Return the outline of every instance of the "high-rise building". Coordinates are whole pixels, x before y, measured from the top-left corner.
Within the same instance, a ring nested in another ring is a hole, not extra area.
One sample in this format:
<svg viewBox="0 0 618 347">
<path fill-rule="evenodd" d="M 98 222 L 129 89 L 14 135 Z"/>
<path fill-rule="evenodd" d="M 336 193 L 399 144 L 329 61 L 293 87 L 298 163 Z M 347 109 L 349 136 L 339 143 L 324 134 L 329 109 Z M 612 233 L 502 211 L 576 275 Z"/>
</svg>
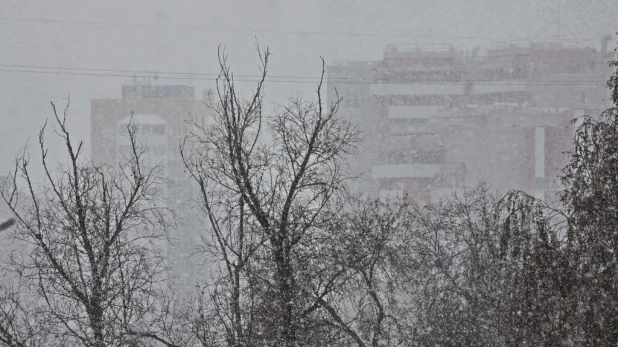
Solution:
<svg viewBox="0 0 618 347">
<path fill-rule="evenodd" d="M 608 59 L 605 40 L 601 52 L 591 48 L 569 47 L 555 43 L 549 44 L 531 43 L 523 45 L 494 45 L 483 53 L 477 48 L 471 51 L 450 46 L 423 49 L 413 46 L 388 45 L 381 61 L 339 63 L 328 66 L 329 100 L 334 102 L 337 94 L 342 97 L 340 113 L 356 122 L 364 133 L 364 141 L 359 150 L 355 170 L 366 174 L 354 187 L 360 191 L 381 196 L 406 194 L 416 201 L 433 201 L 483 181 L 496 190 L 520 189 L 545 200 L 554 201 L 561 186 L 558 176 L 569 158 L 565 152 L 571 148 L 574 128 L 571 120 L 584 114 L 597 115 L 604 107 L 607 94 L 605 82 L 609 74 Z"/>
<path fill-rule="evenodd" d="M 180 145 L 191 126 L 192 121 L 207 118 L 211 111 L 202 100 L 195 99 L 194 87 L 181 85 L 166 86 L 143 84 L 139 84 L 122 86 L 122 99 L 92 99 L 91 104 L 91 155 L 94 162 L 113 164 L 122 156 L 129 155 L 130 146 L 127 127 L 132 118 L 136 127 L 138 137 L 147 149 L 143 158 L 146 165 L 158 165 L 158 172 L 164 177 L 164 186 L 162 190 L 167 202 L 167 207 L 176 212 L 178 225 L 170 233 L 170 241 L 166 249 L 167 256 L 173 263 L 173 274 L 178 282 L 186 284 L 187 289 L 191 288 L 195 281 L 200 279 L 194 271 L 197 267 L 193 264 L 196 260 L 190 256 L 202 242 L 200 236 L 203 228 L 197 218 L 196 207 L 193 203 L 197 197 L 192 181 L 186 171 L 180 155 Z"/>
<path fill-rule="evenodd" d="M 205 117 L 210 111 L 204 104 L 202 100 L 195 99 L 193 87 L 181 85 L 173 86 L 145 85 L 124 85 L 122 89 L 122 99 L 92 99 L 91 104 L 91 137 L 92 159 L 96 162 L 103 162 L 110 163 L 117 159 L 117 155 L 123 155 L 128 149 L 127 126 L 131 118 L 137 127 L 138 133 L 141 139 L 145 140 L 148 150 L 146 154 L 146 161 L 160 166 L 162 171 L 169 181 L 167 196 L 171 204 L 182 199 L 191 192 L 184 174 L 184 166 L 179 154 L 179 145 L 184 137 L 193 117 Z"/>
</svg>

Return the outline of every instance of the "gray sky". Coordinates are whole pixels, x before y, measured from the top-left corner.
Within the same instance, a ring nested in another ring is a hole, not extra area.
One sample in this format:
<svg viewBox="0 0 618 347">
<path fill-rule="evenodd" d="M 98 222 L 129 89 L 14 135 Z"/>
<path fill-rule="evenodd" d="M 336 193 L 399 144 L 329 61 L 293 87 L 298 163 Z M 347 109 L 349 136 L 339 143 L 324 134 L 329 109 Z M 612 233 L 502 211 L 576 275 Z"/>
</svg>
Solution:
<svg viewBox="0 0 618 347">
<path fill-rule="evenodd" d="M 602 35 L 618 31 L 618 6 L 611 0 L 386 0 L 379 1 L 325 0 L 218 0 L 214 1 L 180 0 L 145 1 L 125 0 L 90 1 L 64 0 L 0 0 L 0 64 L 27 66 L 22 68 L 0 66 L 0 70 L 33 70 L 29 66 L 46 66 L 70 68 L 208 73 L 217 73 L 216 52 L 218 44 L 226 45 L 230 63 L 237 74 L 256 74 L 257 61 L 254 49 L 256 36 L 261 45 L 268 45 L 273 53 L 270 70 L 272 76 L 287 76 L 291 82 L 272 82 L 267 85 L 267 99 L 281 104 L 287 94 L 298 92 L 308 95 L 315 87 L 314 80 L 319 74 L 321 55 L 328 61 L 379 59 L 387 43 L 430 43 L 462 45 L 470 49 L 477 44 L 486 47 L 493 41 L 507 38 L 550 39 L 576 40 L 582 45 L 598 47 Z M 29 137 L 35 142 L 38 126 L 50 115 L 49 100 L 63 106 L 66 95 L 71 95 L 71 128 L 84 137 L 87 151 L 91 98 L 120 98 L 120 86 L 130 80 L 124 77 L 108 77 L 0 71 L 0 172 L 4 173 L 11 169 L 16 153 Z M 198 96 L 213 84 L 212 80 L 160 80 L 159 84 L 194 84 Z M 69 70 L 49 70 L 63 73 Z"/>
</svg>

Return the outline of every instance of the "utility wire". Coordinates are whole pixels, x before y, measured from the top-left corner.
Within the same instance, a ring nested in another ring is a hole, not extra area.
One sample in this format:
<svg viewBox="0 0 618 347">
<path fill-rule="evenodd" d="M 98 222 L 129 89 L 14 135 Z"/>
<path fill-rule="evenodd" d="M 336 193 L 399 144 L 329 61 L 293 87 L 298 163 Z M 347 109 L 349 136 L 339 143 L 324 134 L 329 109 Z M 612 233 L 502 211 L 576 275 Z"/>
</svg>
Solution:
<svg viewBox="0 0 618 347">
<path fill-rule="evenodd" d="M 14 64 L 0 64 L 0 67 L 13 68 L 45 69 L 56 70 L 65 70 L 86 71 L 101 72 L 124 73 L 138 74 L 155 75 L 161 74 L 166 75 L 176 75 L 199 76 L 211 76 L 215 78 L 220 75 L 217 73 L 207 73 L 185 72 L 158 71 L 142 70 L 111 69 L 89 68 L 64 67 L 52 66 L 30 65 Z M 285 76 L 269 75 L 269 77 L 276 78 L 287 78 L 310 79 L 315 79 L 319 80 L 320 76 Z M 258 78 L 262 75 L 235 74 L 236 77 L 251 77 Z"/>
<path fill-rule="evenodd" d="M 442 35 L 423 35 L 401 34 L 374 33 L 368 32 L 343 32 L 321 31 L 302 31 L 280 30 L 254 29 L 212 27 L 173 25 L 142 24 L 138 23 L 119 23 L 95 21 L 86 21 L 66 20 L 43 18 L 10 17 L 6 16 L 0 16 L 0 20 L 30 22 L 64 24 L 92 25 L 116 27 L 148 28 L 155 29 L 176 29 L 206 31 L 221 31 L 238 32 L 261 33 L 284 34 L 310 35 L 331 36 L 382 37 L 414 38 L 419 39 L 460 39 L 483 40 L 491 40 L 530 41 L 530 38 L 520 37 L 503 37 L 481 36 L 460 36 L 456 35 L 450 36 Z M 562 42 L 578 42 L 582 40 L 561 38 Z M 550 38 L 549 36 L 544 38 Z"/>
<path fill-rule="evenodd" d="M 554 86 L 561 85 L 565 86 L 586 85 L 606 85 L 596 80 L 579 80 L 575 81 L 553 80 L 521 81 L 503 82 L 476 80 L 461 82 L 428 82 L 429 85 L 449 85 L 458 84 L 463 85 L 467 82 L 471 82 L 477 85 L 504 86 L 513 85 L 541 85 Z M 68 75 L 98 77 L 121 77 L 125 78 L 140 77 L 152 77 L 149 75 L 141 75 L 137 76 L 133 75 L 108 73 L 103 71 L 99 73 L 90 72 L 56 71 L 33 70 L 10 68 L 3 68 L 0 72 L 17 73 L 45 74 L 52 75 Z M 289 77 L 280 77 L 281 79 L 266 78 L 266 82 L 285 83 L 309 83 L 314 84 L 320 82 L 318 77 L 314 81 L 303 79 L 294 79 L 298 77 L 291 76 Z M 173 80 L 193 80 L 216 81 L 216 78 L 198 77 L 191 76 L 187 73 L 188 76 L 156 76 L 160 79 Z M 358 81 L 340 80 L 335 78 L 325 80 L 326 83 L 337 84 L 354 84 L 361 85 L 378 84 L 373 80 Z M 234 81 L 241 82 L 258 82 L 259 78 L 243 78 L 239 79 L 234 79 Z"/>
<path fill-rule="evenodd" d="M 119 76 L 128 77 L 145 77 L 168 78 L 164 75 L 180 76 L 184 76 L 190 79 L 195 79 L 195 76 L 204 76 L 212 78 L 205 80 L 214 80 L 220 75 L 216 73 L 180 72 L 149 70 L 114 69 L 98 68 L 86 68 L 34 65 L 12 64 L 0 64 L 0 68 L 7 68 L 6 71 L 18 71 L 21 69 L 27 69 L 40 70 L 44 73 L 54 72 L 63 73 L 67 70 L 71 72 L 80 71 L 92 72 L 92 74 L 83 74 L 86 75 L 98 75 L 110 73 L 109 75 L 113 77 Z M 299 80 L 312 80 L 310 83 L 319 82 L 320 76 L 275 75 L 268 75 L 267 79 L 284 79 L 296 82 Z M 344 81 L 351 80 L 355 82 L 360 82 L 364 81 L 371 82 L 375 81 L 372 79 L 353 77 L 332 77 L 328 81 Z M 234 77 L 252 78 L 256 80 L 262 77 L 261 75 L 241 74 L 234 74 Z M 577 80 L 581 82 L 600 82 L 597 80 Z M 544 80 L 544 82 L 550 82 L 554 81 L 561 82 L 566 82 L 563 80 Z M 19 69 L 13 70 L 15 67 Z"/>
</svg>

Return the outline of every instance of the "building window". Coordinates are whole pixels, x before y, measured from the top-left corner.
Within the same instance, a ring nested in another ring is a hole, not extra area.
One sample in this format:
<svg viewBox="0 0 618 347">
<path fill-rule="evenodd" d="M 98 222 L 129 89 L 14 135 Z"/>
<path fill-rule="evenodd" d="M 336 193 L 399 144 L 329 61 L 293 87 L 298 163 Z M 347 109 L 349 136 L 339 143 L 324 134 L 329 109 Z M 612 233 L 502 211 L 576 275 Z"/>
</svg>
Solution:
<svg viewBox="0 0 618 347">
<path fill-rule="evenodd" d="M 166 154 L 166 150 L 165 146 L 152 146 L 151 151 L 151 153 L 157 156 L 163 156 Z"/>
<path fill-rule="evenodd" d="M 181 137 L 185 135 L 185 128 L 181 126 L 171 126 L 170 129 L 170 135 L 173 137 Z"/>
<path fill-rule="evenodd" d="M 393 96 L 391 99 L 390 105 L 393 106 L 401 106 L 406 105 L 406 97 L 404 96 Z"/>
<path fill-rule="evenodd" d="M 122 146 L 118 146 L 118 153 L 120 156 L 125 157 L 130 155 L 132 151 L 132 147 L 129 145 L 120 145 Z"/>
<path fill-rule="evenodd" d="M 100 126 L 97 128 L 97 132 L 100 137 L 107 139 L 113 138 L 114 134 L 113 132 L 114 128 L 113 127 L 105 126 Z"/>
<path fill-rule="evenodd" d="M 165 126 L 163 125 L 154 125 L 153 128 L 153 134 L 162 135 L 165 133 Z"/>
<path fill-rule="evenodd" d="M 587 100 L 586 99 L 586 93 L 582 92 L 580 95 L 580 103 L 585 104 Z"/>
<path fill-rule="evenodd" d="M 460 189 L 464 188 L 465 184 L 465 178 L 462 176 L 452 176 L 448 177 L 436 177 L 433 182 L 432 187 L 439 189 Z"/>
</svg>

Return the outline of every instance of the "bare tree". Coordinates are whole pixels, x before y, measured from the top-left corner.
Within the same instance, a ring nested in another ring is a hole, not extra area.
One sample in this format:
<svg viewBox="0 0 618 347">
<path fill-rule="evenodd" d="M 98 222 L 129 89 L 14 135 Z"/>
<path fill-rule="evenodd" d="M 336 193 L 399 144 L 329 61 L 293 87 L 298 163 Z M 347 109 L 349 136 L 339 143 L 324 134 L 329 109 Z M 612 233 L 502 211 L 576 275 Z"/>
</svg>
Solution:
<svg viewBox="0 0 618 347">
<path fill-rule="evenodd" d="M 384 200 L 376 199 L 369 200 L 350 197 L 345 201 L 345 206 L 329 216 L 331 232 L 327 248 L 329 252 L 321 257 L 332 269 L 341 269 L 343 274 L 326 296 L 321 297 L 316 293 L 320 307 L 324 309 L 332 320 L 347 336 L 346 345 L 369 346 L 375 347 L 404 345 L 408 339 L 406 335 L 407 325 L 410 308 L 407 304 L 406 288 L 410 285 L 416 271 L 415 260 L 411 242 L 409 204 L 406 197 Z"/>
<path fill-rule="evenodd" d="M 3 283 L 0 287 L 0 345 L 11 347 L 28 347 L 43 346 L 48 343 L 47 335 L 42 331 L 49 331 L 53 329 L 44 319 L 40 319 L 41 310 L 36 304 L 36 300 L 27 294 L 27 287 L 25 282 L 18 279 L 11 278 L 10 274 L 3 273 Z M 57 339 L 49 345 L 59 345 L 62 339 Z"/>
<path fill-rule="evenodd" d="M 182 146 L 181 151 L 187 168 L 200 188 L 202 202 L 213 238 L 209 244 L 223 265 L 225 301 L 218 301 L 230 345 L 243 346 L 250 344 L 248 337 L 265 344 L 279 346 L 319 343 L 306 329 L 327 329 L 322 324 L 308 317 L 318 315 L 317 299 L 312 294 L 314 283 L 305 268 L 319 265 L 314 255 L 314 236 L 320 233 L 319 226 L 334 197 L 345 188 L 344 157 L 352 151 L 358 139 L 358 133 L 349 122 L 337 116 L 340 99 L 325 108 L 322 98 L 323 63 L 321 80 L 316 91 L 317 102 L 306 102 L 299 97 L 290 99 L 289 105 L 283 106 L 272 116 L 263 117 L 263 96 L 269 56 L 269 50 L 263 52 L 258 49 L 262 76 L 250 98 L 244 99 L 239 96 L 224 52 L 219 55 L 221 73 L 218 79 L 216 99 L 211 105 L 216 114 L 214 124 L 195 123 L 196 130 Z M 270 136 L 272 141 L 263 141 Z"/>
<path fill-rule="evenodd" d="M 40 130 L 38 139 L 41 161 L 45 177 L 43 184 L 36 185 L 31 174 L 29 154 L 25 151 L 17 160 L 15 170 L 11 177 L 12 189 L 2 192 L 2 197 L 16 217 L 15 237 L 26 245 L 24 252 L 11 256 L 11 264 L 29 291 L 31 300 L 23 302 L 13 290 L 8 292 L 0 320 L 0 335 L 7 346 L 55 346 L 78 345 L 98 347 L 109 346 L 136 346 L 145 336 L 163 341 L 152 329 L 160 312 L 166 309 L 160 298 L 165 288 L 161 275 L 165 268 L 160 252 L 160 242 L 169 226 L 167 213 L 159 190 L 162 185 L 155 165 L 148 167 L 144 163 L 143 155 L 147 149 L 137 140 L 136 127 L 131 121 L 126 131 L 131 145 L 131 154 L 119 160 L 118 166 L 95 165 L 83 158 L 83 143 L 73 141 L 67 128 L 67 107 L 60 114 L 52 102 L 56 133 L 64 142 L 69 165 L 53 167 L 49 160 L 44 136 L 47 123 Z M 36 311 L 36 326 L 28 326 L 29 316 Z M 17 189 L 23 181 L 24 192 Z M 17 328 L 19 322 L 26 324 Z M 26 339 L 18 337 L 27 334 Z"/>
</svg>

